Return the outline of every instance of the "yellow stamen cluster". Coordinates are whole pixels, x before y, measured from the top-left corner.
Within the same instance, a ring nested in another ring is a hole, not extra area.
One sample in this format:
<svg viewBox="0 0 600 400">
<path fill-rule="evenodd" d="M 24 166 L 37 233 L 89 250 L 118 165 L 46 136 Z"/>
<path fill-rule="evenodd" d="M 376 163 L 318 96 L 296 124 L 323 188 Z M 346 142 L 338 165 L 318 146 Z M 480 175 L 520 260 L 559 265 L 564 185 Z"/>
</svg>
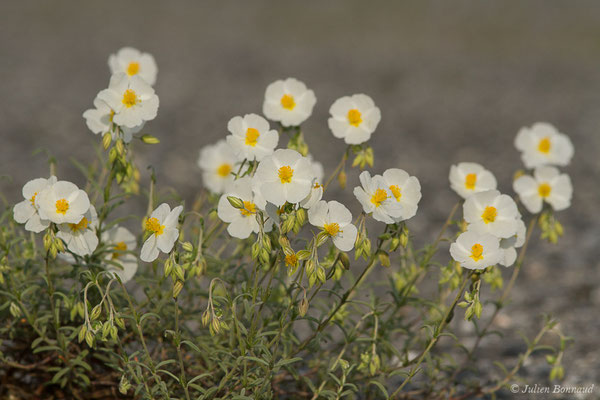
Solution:
<svg viewBox="0 0 600 400">
<path fill-rule="evenodd" d="M 478 261 L 483 259 L 483 247 L 481 244 L 477 243 L 472 246 L 470 258 L 471 258 L 475 261 Z"/>
<path fill-rule="evenodd" d="M 280 100 L 282 107 L 288 110 L 292 110 L 295 108 L 296 104 L 293 96 L 286 94 L 284 94 Z"/>
<path fill-rule="evenodd" d="M 341 232 L 339 225 L 339 224 L 334 222 L 334 223 L 325 224 L 323 228 L 325 232 L 327 232 L 328 235 L 332 237 L 336 236 L 337 234 Z"/>
<path fill-rule="evenodd" d="M 291 183 L 294 171 L 290 166 L 283 166 L 279 168 L 278 173 L 280 180 L 282 184 L 289 183 Z"/>
<path fill-rule="evenodd" d="M 38 193 L 39 192 L 35 192 L 31 198 L 30 199 L 31 205 L 34 206 L 35 206 L 35 200 Z"/>
<path fill-rule="evenodd" d="M 57 213 L 65 215 L 69 208 L 69 202 L 65 199 L 64 198 L 56 201 L 55 205 Z"/>
<path fill-rule="evenodd" d="M 223 163 L 225 164 L 220 165 L 217 170 L 217 174 L 221 177 L 225 178 L 225 177 L 229 176 L 232 170 L 232 165 L 227 163 Z"/>
<path fill-rule="evenodd" d="M 150 232 L 151 232 L 157 236 L 163 234 L 165 226 L 161 224 L 157 218 L 149 218 L 146 223 L 146 230 Z"/>
<path fill-rule="evenodd" d="M 465 180 L 465 185 L 466 189 L 470 190 L 474 190 L 475 188 L 476 183 L 477 179 L 477 175 L 474 173 L 469 173 L 471 174 L 467 174 Z"/>
<path fill-rule="evenodd" d="M 248 216 L 256 214 L 256 206 L 254 203 L 247 201 L 243 201 L 244 207 L 243 209 L 240 209 L 241 214 L 244 216 Z"/>
<path fill-rule="evenodd" d="M 350 124 L 356 127 L 358 127 L 362 122 L 362 116 L 359 110 L 355 109 L 352 109 L 348 111 L 347 117 Z"/>
<path fill-rule="evenodd" d="M 400 188 L 396 185 L 392 185 L 388 188 L 390 188 L 390 190 L 397 201 L 400 201 L 402 194 Z"/>
<path fill-rule="evenodd" d="M 130 108 L 138 104 L 139 100 L 137 95 L 135 91 L 131 89 L 128 89 L 124 92 L 122 102 L 127 108 Z"/>
<path fill-rule="evenodd" d="M 298 264 L 298 259 L 296 254 L 294 253 L 292 253 L 285 256 L 285 262 L 286 266 L 292 267 L 296 267 Z"/>
<path fill-rule="evenodd" d="M 114 252 L 112 255 L 112 259 L 117 259 L 123 254 L 121 253 L 127 250 L 127 246 L 124 242 L 120 241 L 122 242 L 117 242 L 114 246 Z"/>
<path fill-rule="evenodd" d="M 551 186 L 547 183 L 541 183 L 538 187 L 538 192 L 541 197 L 545 198 L 549 196 L 552 190 Z"/>
<path fill-rule="evenodd" d="M 76 232 L 82 231 L 82 230 L 86 229 L 89 224 L 89 222 L 86 217 L 82 217 L 82 218 L 79 223 L 75 224 L 69 224 L 71 231 Z"/>
<path fill-rule="evenodd" d="M 541 139 L 538 145 L 538 151 L 542 153 L 547 154 L 550 152 L 551 148 L 551 142 L 549 138 L 548 137 L 544 137 L 546 138 Z"/>
<path fill-rule="evenodd" d="M 138 62 L 130 62 L 127 69 L 127 74 L 130 76 L 136 75 L 139 72 L 140 66 Z"/>
<path fill-rule="evenodd" d="M 383 189 L 377 189 L 371 198 L 370 202 L 376 206 L 374 207 L 379 207 L 388 197 L 387 192 Z"/>
<path fill-rule="evenodd" d="M 482 213 L 481 217 L 486 224 L 491 223 L 495 221 L 497 217 L 497 210 L 494 206 L 489 206 L 485 208 L 483 213 Z"/>
<path fill-rule="evenodd" d="M 254 128 L 248 128 L 246 132 L 245 140 L 245 144 L 252 147 L 255 147 L 257 143 L 258 137 L 259 139 L 260 134 L 258 130 Z"/>
</svg>

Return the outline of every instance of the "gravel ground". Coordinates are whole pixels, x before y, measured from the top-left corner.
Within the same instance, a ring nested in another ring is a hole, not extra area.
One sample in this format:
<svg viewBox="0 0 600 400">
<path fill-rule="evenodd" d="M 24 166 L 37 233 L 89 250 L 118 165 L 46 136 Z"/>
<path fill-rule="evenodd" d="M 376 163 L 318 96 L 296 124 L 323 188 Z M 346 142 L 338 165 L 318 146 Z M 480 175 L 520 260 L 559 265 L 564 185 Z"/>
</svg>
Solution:
<svg viewBox="0 0 600 400">
<path fill-rule="evenodd" d="M 577 151 L 569 170 L 576 188 L 572 207 L 559 215 L 567 233 L 556 247 L 534 240 L 528 262 L 515 288 L 512 303 L 501 315 L 501 327 L 507 336 L 482 343 L 486 359 L 511 361 L 522 347 L 518 329 L 532 335 L 539 327 L 541 312 L 549 312 L 560 318 L 562 329 L 577 340 L 565 357 L 566 383 L 576 385 L 600 384 L 599 324 L 600 290 L 600 220 L 599 205 L 600 88 L 600 3 L 575 1 L 487 2 L 312 2 L 162 2 L 145 0 L 121 2 L 5 1 L 0 6 L 0 138 L 0 174 L 12 177 L 0 180 L 0 192 L 12 202 L 17 201 L 23 181 L 47 174 L 46 157 L 32 151 L 43 147 L 59 159 L 58 175 L 80 183 L 82 177 L 69 165 L 68 158 L 84 161 L 93 155 L 92 144 L 100 139 L 87 131 L 81 115 L 108 81 L 107 55 L 128 44 L 153 53 L 160 69 L 156 88 L 161 104 L 158 117 L 146 130 L 163 141 L 152 148 L 137 146 L 140 166 L 154 165 L 161 185 L 171 186 L 191 202 L 201 183 L 195 163 L 199 148 L 226 135 L 226 121 L 234 115 L 260 111 L 265 87 L 275 79 L 294 76 L 308 83 L 319 99 L 312 119 L 305 126 L 307 140 L 317 158 L 330 170 L 337 164 L 342 148 L 326 128 L 328 106 L 341 95 L 363 92 L 373 96 L 384 117 L 372 141 L 376 156 L 376 171 L 397 165 L 420 178 L 424 190 L 419 213 L 410 226 L 423 240 L 433 238 L 456 199 L 447 186 L 449 164 L 466 160 L 484 163 L 499 179 L 501 190 L 510 191 L 511 176 L 521 163 L 512 143 L 518 128 L 545 119 L 572 137 Z M 545 371 L 536 360 L 525 368 L 527 384 L 545 384 Z"/>
</svg>

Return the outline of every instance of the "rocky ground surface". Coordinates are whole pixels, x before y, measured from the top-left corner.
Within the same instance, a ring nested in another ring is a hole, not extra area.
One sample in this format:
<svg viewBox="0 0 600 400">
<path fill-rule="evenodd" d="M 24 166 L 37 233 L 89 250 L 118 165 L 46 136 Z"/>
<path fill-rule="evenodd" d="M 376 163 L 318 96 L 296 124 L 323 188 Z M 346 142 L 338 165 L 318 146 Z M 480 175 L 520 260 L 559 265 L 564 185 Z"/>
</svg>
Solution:
<svg viewBox="0 0 600 400">
<path fill-rule="evenodd" d="M 484 341 L 481 354 L 490 364 L 499 359 L 511 365 L 523 345 L 518 330 L 532 336 L 540 326 L 540 314 L 547 311 L 559 318 L 563 331 L 576 339 L 565 357 L 566 385 L 600 385 L 600 319 L 600 218 L 599 163 L 600 137 L 600 31 L 598 3 L 546 1 L 518 2 L 415 2 L 411 5 L 387 2 L 281 2 L 182 3 L 147 1 L 78 3 L 65 1 L 3 2 L 0 14 L 0 175 L 0 192 L 11 202 L 18 201 L 23 181 L 47 174 L 46 156 L 32 151 L 43 147 L 59 160 L 58 174 L 79 183 L 81 176 L 68 160 L 87 161 L 93 154 L 92 144 L 100 141 L 87 130 L 81 115 L 108 81 L 107 56 L 126 44 L 154 53 L 160 69 L 156 88 L 161 104 L 158 117 L 146 130 L 163 141 L 159 146 L 137 146 L 140 166 L 154 165 L 161 185 L 169 185 L 191 202 L 202 183 L 196 161 L 200 147 L 225 136 L 227 120 L 234 115 L 260 111 L 265 87 L 275 79 L 294 76 L 308 83 L 319 99 L 312 119 L 305 126 L 307 140 L 315 157 L 331 171 L 339 160 L 343 145 L 328 132 L 326 122 L 329 105 L 341 95 L 363 92 L 373 96 L 384 117 L 372 141 L 376 156 L 376 172 L 397 165 L 420 178 L 424 192 L 419 214 L 409 224 L 421 242 L 432 238 L 456 200 L 446 181 L 451 163 L 468 160 L 483 163 L 497 175 L 501 191 L 510 191 L 512 174 L 521 165 L 512 140 L 521 126 L 546 119 L 571 136 L 577 150 L 569 171 L 576 189 L 572 208 L 560 214 L 566 235 L 556 247 L 535 239 L 510 304 L 498 321 L 505 336 Z M 540 356 L 524 367 L 525 384 L 546 385 L 547 370 Z M 355 213 L 359 204 L 348 198 Z M 354 174 L 349 176 L 350 185 L 357 181 Z M 519 398 L 535 398 L 522 393 Z"/>
</svg>

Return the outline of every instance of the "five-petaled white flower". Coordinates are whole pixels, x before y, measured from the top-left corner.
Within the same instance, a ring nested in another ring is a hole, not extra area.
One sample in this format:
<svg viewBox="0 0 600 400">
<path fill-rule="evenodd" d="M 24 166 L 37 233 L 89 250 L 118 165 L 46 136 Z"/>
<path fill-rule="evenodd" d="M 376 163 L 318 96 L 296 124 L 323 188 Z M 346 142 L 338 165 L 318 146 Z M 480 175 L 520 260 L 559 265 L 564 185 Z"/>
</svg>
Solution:
<svg viewBox="0 0 600 400">
<path fill-rule="evenodd" d="M 35 201 L 41 219 L 50 221 L 57 224 L 67 223 L 78 224 L 90 207 L 89 198 L 85 191 L 81 190 L 73 183 L 66 181 L 57 181 L 52 184 L 43 190 L 36 196 Z"/>
<path fill-rule="evenodd" d="M 527 168 L 533 168 L 544 165 L 553 165 L 564 166 L 568 165 L 574 153 L 574 148 L 568 136 L 559 132 L 554 126 L 548 123 L 539 122 L 534 124 L 531 128 L 527 127 L 522 128 L 518 133 L 515 139 L 515 147 L 521 151 L 521 157 L 523 162 Z"/>
<path fill-rule="evenodd" d="M 557 168 L 548 166 L 543 166 L 535 168 L 533 176 L 528 175 L 524 175 L 520 177 L 513 182 L 513 188 L 519 196 L 521 201 L 530 213 L 538 213 L 542 210 L 543 202 L 549 203 L 556 212 L 570 207 L 573 189 L 570 177 L 566 174 L 561 174 Z"/>
<path fill-rule="evenodd" d="M 168 204 L 162 202 L 152 213 L 146 222 L 145 226 L 150 235 L 144 244 L 141 250 L 141 260 L 147 262 L 152 262 L 159 256 L 159 250 L 165 253 L 169 253 L 173 247 L 179 235 L 179 231 L 177 227 L 178 223 L 178 218 L 183 209 L 183 206 L 177 206 L 171 210 Z"/>
<path fill-rule="evenodd" d="M 396 202 L 402 206 L 402 210 L 400 216 L 393 219 L 397 222 L 403 221 L 411 218 L 416 214 L 419 202 L 421 198 L 421 188 L 419 180 L 415 177 L 409 175 L 405 170 L 394 168 L 386 170 L 383 174 L 383 178 Z"/>
<path fill-rule="evenodd" d="M 329 127 L 333 134 L 337 138 L 343 138 L 347 144 L 360 144 L 368 141 L 380 122 L 381 117 L 381 113 L 378 107 L 376 107 L 373 101 L 369 96 L 362 94 L 356 94 L 351 96 L 347 96 L 337 99 L 330 108 L 330 112 L 331 116 L 328 121 Z"/>
<path fill-rule="evenodd" d="M 105 102 L 114 112 L 113 121 L 115 124 L 129 128 L 134 128 L 138 127 L 146 121 L 150 121 L 156 117 L 159 104 L 159 100 L 152 87 L 141 78 L 134 76 L 130 78 L 125 74 L 116 74 L 111 77 L 109 87 L 98 93 L 97 97 Z"/>
<path fill-rule="evenodd" d="M 308 217 L 310 224 L 320 228 L 330 236 L 335 246 L 341 251 L 350 251 L 354 246 L 357 235 L 357 229 L 352 223 L 352 216 L 350 211 L 342 204 L 336 201 L 331 201 L 327 202 L 322 200 L 313 206 L 308 212 Z"/>
<path fill-rule="evenodd" d="M 475 193 L 496 189 L 497 185 L 496 179 L 492 173 L 479 164 L 468 162 L 463 162 L 456 165 L 452 165 L 450 169 L 449 179 L 452 189 L 458 194 L 465 199 Z"/>
<path fill-rule="evenodd" d="M 237 165 L 238 160 L 229 144 L 224 140 L 220 140 L 216 144 L 208 145 L 202 148 L 198 160 L 198 165 L 202 171 L 202 177 L 204 184 L 208 190 L 214 193 L 221 194 L 225 191 L 226 187 L 233 181 L 234 177 L 232 173 L 236 172 L 233 168 Z"/>
<path fill-rule="evenodd" d="M 376 175 L 371 177 L 369 171 L 365 171 L 360 174 L 359 179 L 361 183 L 361 187 L 355 187 L 353 192 L 355 196 L 363 206 L 363 210 L 367 213 L 372 213 L 374 219 L 387 224 L 393 224 L 395 220 L 401 217 L 403 209 L 402 205 L 395 198 L 389 186 L 381 175 Z"/>
<path fill-rule="evenodd" d="M 268 121 L 262 117 L 256 114 L 246 114 L 244 117 L 238 116 L 232 118 L 228 123 L 228 129 L 231 134 L 227 136 L 226 140 L 233 150 L 236 156 L 240 159 L 247 159 L 251 161 L 255 160 L 260 161 L 267 156 L 272 154 L 279 140 L 279 136 L 276 130 L 270 130 Z"/>
<path fill-rule="evenodd" d="M 98 245 L 98 238 L 96 232 L 98 222 L 97 213 L 94 206 L 90 205 L 88 209 L 78 223 L 65 223 L 57 225 L 59 230 L 57 237 L 63 240 L 67 246 L 68 250 L 77 255 L 83 256 L 92 254 Z"/>
<path fill-rule="evenodd" d="M 287 149 L 278 149 L 270 156 L 261 161 L 256 171 L 254 184 L 256 189 L 262 196 L 265 200 L 279 207 L 287 202 L 292 203 L 299 203 L 309 195 L 315 178 L 310 161 L 295 150 Z"/>
<path fill-rule="evenodd" d="M 37 196 L 44 190 L 56 182 L 57 180 L 55 176 L 51 176 L 49 179 L 41 178 L 34 179 L 28 182 L 23 186 L 22 193 L 25 200 L 22 201 L 14 206 L 13 211 L 14 220 L 18 223 L 22 224 L 25 223 L 25 229 L 32 232 L 38 233 L 49 227 L 50 221 L 46 219 L 41 219 L 38 210 L 36 203 Z"/>
<path fill-rule="evenodd" d="M 263 105 L 263 113 L 268 119 L 280 122 L 284 127 L 297 126 L 309 118 L 316 102 L 316 98 L 314 92 L 306 87 L 304 83 L 293 78 L 288 78 L 285 80 L 279 80 L 272 83 L 267 87 L 265 94 L 265 99 Z"/>
<path fill-rule="evenodd" d="M 98 97 L 96 97 L 93 104 L 95 108 L 86 110 L 83 114 L 83 116 L 86 120 L 87 127 L 95 134 L 104 134 L 110 132 L 113 140 L 116 140 L 119 136 L 119 130 L 113 123 L 113 119 L 115 112 L 110 108 L 106 102 Z M 123 133 L 122 137 L 125 143 L 128 143 L 132 140 L 133 134 L 137 133 L 144 127 L 144 122 L 138 126 L 130 128 L 124 126 L 120 127 Z"/>
<path fill-rule="evenodd" d="M 217 209 L 217 212 L 220 219 L 229 224 L 227 231 L 233 237 L 243 239 L 249 237 L 251 233 L 259 233 L 260 227 L 257 218 L 257 212 L 265 210 L 266 202 L 262 196 L 258 193 L 253 192 L 252 183 L 252 178 L 248 177 L 244 177 L 234 181 L 227 189 L 225 194 L 220 198 Z M 232 206 L 226 197 L 232 196 L 242 200 L 244 205 L 244 209 L 238 209 Z M 272 222 L 265 221 L 264 231 L 269 232 L 272 227 Z"/>
<path fill-rule="evenodd" d="M 488 233 L 478 233 L 471 231 L 466 231 L 458 236 L 455 242 L 450 245 L 450 254 L 455 261 L 459 262 L 462 267 L 470 269 L 484 269 L 500 262 L 503 254 L 500 249 L 499 244 L 500 239 L 493 235 Z"/>
<path fill-rule="evenodd" d="M 525 241 L 526 229 L 525 223 L 519 218 L 518 223 L 517 233 L 509 238 L 503 239 L 500 240 L 500 249 L 502 253 L 502 256 L 499 262 L 502 265 L 508 267 L 514 264 L 517 258 L 517 253 L 516 248 L 522 247 Z"/>
<path fill-rule="evenodd" d="M 134 48 L 129 47 L 125 47 L 120 49 L 117 53 L 110 56 L 108 62 L 111 74 L 123 73 L 130 77 L 136 76 L 141 78 L 147 83 L 152 86 L 155 84 L 158 69 L 155 61 L 152 55 L 148 53 L 143 53 Z"/>
<path fill-rule="evenodd" d="M 111 262 L 106 269 L 119 276 L 122 282 L 125 283 L 132 279 L 136 272 L 138 267 L 138 263 L 136 255 L 130 253 L 135 249 L 137 245 L 135 236 L 126 228 L 119 226 L 115 226 L 102 233 L 102 239 L 103 243 L 107 244 L 112 252 L 108 253 L 107 257 Z"/>
<path fill-rule="evenodd" d="M 510 196 L 503 194 L 496 190 L 491 190 L 477 193 L 467 198 L 463 205 L 463 215 L 465 220 L 469 225 L 468 229 L 481 233 L 489 233 L 501 238 L 507 238 L 516 234 L 520 217 L 516 203 Z"/>
</svg>

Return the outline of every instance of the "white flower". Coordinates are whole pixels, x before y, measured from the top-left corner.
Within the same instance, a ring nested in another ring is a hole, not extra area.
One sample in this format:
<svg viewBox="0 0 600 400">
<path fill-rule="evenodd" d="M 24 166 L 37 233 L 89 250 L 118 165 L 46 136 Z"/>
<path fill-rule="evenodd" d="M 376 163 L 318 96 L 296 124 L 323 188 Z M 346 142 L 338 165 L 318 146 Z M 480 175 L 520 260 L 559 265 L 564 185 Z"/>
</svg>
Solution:
<svg viewBox="0 0 600 400">
<path fill-rule="evenodd" d="M 136 76 L 141 78 L 151 86 L 155 84 L 158 69 L 155 61 L 152 55 L 148 53 L 143 53 L 134 48 L 128 47 L 124 47 L 117 52 L 117 54 L 110 55 L 108 62 L 111 74 L 123 73 L 130 77 Z"/>
<path fill-rule="evenodd" d="M 548 166 L 535 168 L 533 176 L 528 175 L 524 175 L 520 177 L 513 182 L 513 188 L 519 196 L 521 201 L 530 213 L 539 213 L 542 209 L 543 202 L 550 204 L 555 211 L 563 210 L 569 207 L 571 203 L 572 193 L 572 184 L 570 178 L 567 174 L 561 174 L 557 168 Z"/>
<path fill-rule="evenodd" d="M 231 134 L 226 137 L 227 142 L 233 150 L 236 156 L 240 159 L 247 159 L 251 161 L 255 160 L 260 161 L 265 157 L 272 154 L 279 140 L 279 136 L 276 130 L 270 130 L 268 121 L 262 117 L 256 114 L 246 114 L 244 117 L 238 116 L 232 118 L 228 123 L 228 129 Z"/>
<path fill-rule="evenodd" d="M 226 187 L 233 181 L 234 177 L 232 173 L 237 172 L 233 169 L 237 165 L 238 160 L 229 144 L 224 140 L 220 140 L 216 144 L 208 145 L 202 148 L 198 160 L 198 165 L 203 171 L 202 176 L 203 182 L 207 189 L 214 193 L 221 194 L 225 191 Z"/>
<path fill-rule="evenodd" d="M 516 204 L 510 196 L 503 194 L 496 190 L 492 190 L 484 192 L 479 192 L 467 198 L 463 205 L 463 215 L 465 220 L 469 225 L 468 229 L 481 233 L 489 233 L 500 238 L 507 238 L 516 234 L 520 215 Z"/>
<path fill-rule="evenodd" d="M 218 205 L 217 212 L 220 219 L 229 224 L 227 230 L 230 235 L 237 238 L 242 239 L 249 237 L 251 233 L 259 233 L 260 227 L 257 218 L 257 211 L 265 211 L 266 202 L 260 194 L 254 192 L 252 186 L 252 178 L 248 177 L 244 177 L 234 181 L 228 188 L 225 193 L 220 199 Z M 228 196 L 236 197 L 242 200 L 244 205 L 243 209 L 234 208 L 227 199 Z M 268 232 L 272 227 L 272 223 L 265 222 L 265 231 Z"/>
<path fill-rule="evenodd" d="M 533 168 L 544 165 L 552 165 L 565 166 L 569 164 L 574 152 L 573 146 L 568 136 L 559 132 L 553 125 L 546 123 L 535 123 L 531 128 L 525 127 L 520 130 L 515 139 L 515 147 L 521 151 L 521 157 L 523 162 L 527 168 Z"/>
<path fill-rule="evenodd" d="M 122 282 L 125 283 L 132 279 L 136 272 L 138 267 L 137 257 L 130 252 L 136 248 L 136 237 L 127 229 L 120 226 L 115 226 L 110 229 L 102 233 L 102 239 L 103 243 L 107 244 L 112 253 L 107 254 L 112 263 L 116 263 L 120 266 L 109 264 L 107 269 L 118 275 Z"/>
<path fill-rule="evenodd" d="M 455 261 L 459 262 L 462 267 L 470 269 L 484 269 L 500 262 L 503 254 L 500 250 L 499 245 L 499 240 L 496 236 L 486 233 L 478 233 L 471 231 L 467 231 L 458 236 L 455 242 L 450 245 L 450 254 Z"/>
<path fill-rule="evenodd" d="M 316 102 L 316 98 L 314 92 L 306 87 L 304 83 L 293 78 L 288 78 L 285 80 L 279 80 L 270 84 L 267 88 L 265 94 L 265 99 L 263 105 L 263 113 L 268 119 L 280 122 L 284 127 L 297 126 L 309 118 Z"/>
<path fill-rule="evenodd" d="M 102 90 L 97 97 L 105 102 L 115 113 L 112 120 L 115 124 L 129 128 L 136 128 L 146 121 L 150 121 L 156 117 L 159 104 L 159 100 L 152 87 L 142 79 L 136 76 L 129 79 L 126 74 L 116 74 L 111 77 L 108 89 Z"/>
<path fill-rule="evenodd" d="M 491 172 L 483 168 L 480 164 L 468 162 L 463 162 L 456 165 L 452 165 L 450 170 L 449 179 L 452 189 L 463 198 L 466 198 L 475 193 L 496 189 L 497 185 L 496 179 Z"/>
<path fill-rule="evenodd" d="M 352 96 L 347 96 L 337 99 L 332 105 L 330 109 L 331 118 L 329 118 L 328 123 L 330 129 L 336 138 L 343 138 L 347 144 L 359 144 L 368 141 L 380 122 L 381 116 L 380 110 L 369 96 L 362 94 L 356 94 Z"/>
<path fill-rule="evenodd" d="M 147 262 L 152 262 L 159 256 L 159 250 L 165 253 L 169 253 L 173 247 L 179 235 L 179 231 L 177 228 L 178 222 L 178 218 L 183 209 L 183 206 L 178 206 L 171 210 L 168 204 L 162 202 L 152 213 L 150 217 L 146 222 L 146 230 L 151 234 L 145 242 L 141 250 L 141 260 Z"/>
<path fill-rule="evenodd" d="M 522 247 L 525 241 L 526 229 L 525 223 L 519 218 L 518 223 L 517 233 L 509 238 L 503 239 L 500 240 L 500 249 L 502 253 L 502 256 L 499 262 L 499 264 L 507 267 L 512 265 L 516 262 L 517 254 L 516 248 Z"/>
<path fill-rule="evenodd" d="M 41 219 L 50 221 L 57 224 L 68 223 L 78 224 L 82 219 L 83 215 L 87 212 L 90 207 L 89 198 L 85 191 L 81 190 L 73 183 L 66 181 L 56 181 L 43 190 L 36 196 L 35 201 Z"/>
<path fill-rule="evenodd" d="M 421 188 L 419 180 L 415 177 L 410 175 L 405 171 L 401 169 L 393 168 L 386 170 L 383 174 L 383 178 L 391 193 L 396 202 L 402 206 L 402 210 L 399 217 L 394 218 L 395 222 L 398 222 L 412 218 L 416 214 L 419 202 L 421 198 Z"/>
<path fill-rule="evenodd" d="M 363 210 L 367 213 L 373 213 L 373 218 L 378 221 L 388 224 L 393 224 L 397 218 L 401 217 L 403 209 L 402 205 L 395 199 L 387 183 L 381 175 L 376 175 L 371 177 L 369 171 L 363 171 L 359 177 L 362 187 L 355 187 L 353 192 L 363 207 Z"/>
<path fill-rule="evenodd" d="M 357 229 L 352 223 L 352 216 L 349 210 L 342 204 L 336 201 L 320 201 L 308 211 L 308 218 L 311 225 L 321 228 L 325 232 L 331 237 L 334 244 L 340 251 L 350 251 L 354 246 L 357 235 Z"/>
<path fill-rule="evenodd" d="M 58 224 L 59 233 L 57 233 L 57 237 L 63 240 L 67 246 L 68 250 L 77 255 L 83 256 L 92 254 L 98 245 L 98 238 L 96 232 L 98 222 L 97 213 L 94 206 L 90 205 L 87 211 L 77 223 L 68 223 Z"/>
<path fill-rule="evenodd" d="M 261 161 L 256 171 L 255 178 L 255 187 L 267 201 L 279 206 L 283 205 L 285 202 L 294 203 L 298 203 L 308 196 L 311 190 L 315 178 L 310 161 L 295 150 L 287 149 L 278 149 L 270 156 Z"/>
<path fill-rule="evenodd" d="M 39 193 L 55 183 L 57 180 L 55 176 L 51 176 L 49 179 L 41 178 L 34 179 L 28 182 L 23 186 L 22 193 L 25 200 L 22 201 L 14 206 L 13 211 L 14 220 L 18 223 L 22 224 L 25 223 L 25 229 L 37 233 L 38 233 L 49 227 L 50 221 L 46 219 L 41 219 L 38 211 L 38 207 L 36 204 L 36 199 Z"/>
<path fill-rule="evenodd" d="M 107 103 L 98 97 L 94 98 L 94 107 L 96 108 L 86 110 L 83 114 L 83 116 L 86 120 L 87 127 L 95 134 L 103 134 L 110 132 L 113 140 L 116 140 L 119 136 L 119 129 L 113 125 L 113 118 L 115 113 Z M 124 126 L 120 128 L 123 132 L 123 139 L 125 143 L 129 143 L 132 140 L 133 134 L 137 133 L 144 127 L 144 122 L 140 125 L 132 128 L 128 128 Z"/>
<path fill-rule="evenodd" d="M 300 207 L 307 209 L 309 209 L 322 199 L 323 193 L 323 181 L 324 171 L 323 167 L 321 163 L 313 159 L 312 155 L 308 154 L 306 158 L 310 161 L 313 172 L 315 176 L 315 179 L 310 192 L 308 196 L 299 203 Z"/>
</svg>

